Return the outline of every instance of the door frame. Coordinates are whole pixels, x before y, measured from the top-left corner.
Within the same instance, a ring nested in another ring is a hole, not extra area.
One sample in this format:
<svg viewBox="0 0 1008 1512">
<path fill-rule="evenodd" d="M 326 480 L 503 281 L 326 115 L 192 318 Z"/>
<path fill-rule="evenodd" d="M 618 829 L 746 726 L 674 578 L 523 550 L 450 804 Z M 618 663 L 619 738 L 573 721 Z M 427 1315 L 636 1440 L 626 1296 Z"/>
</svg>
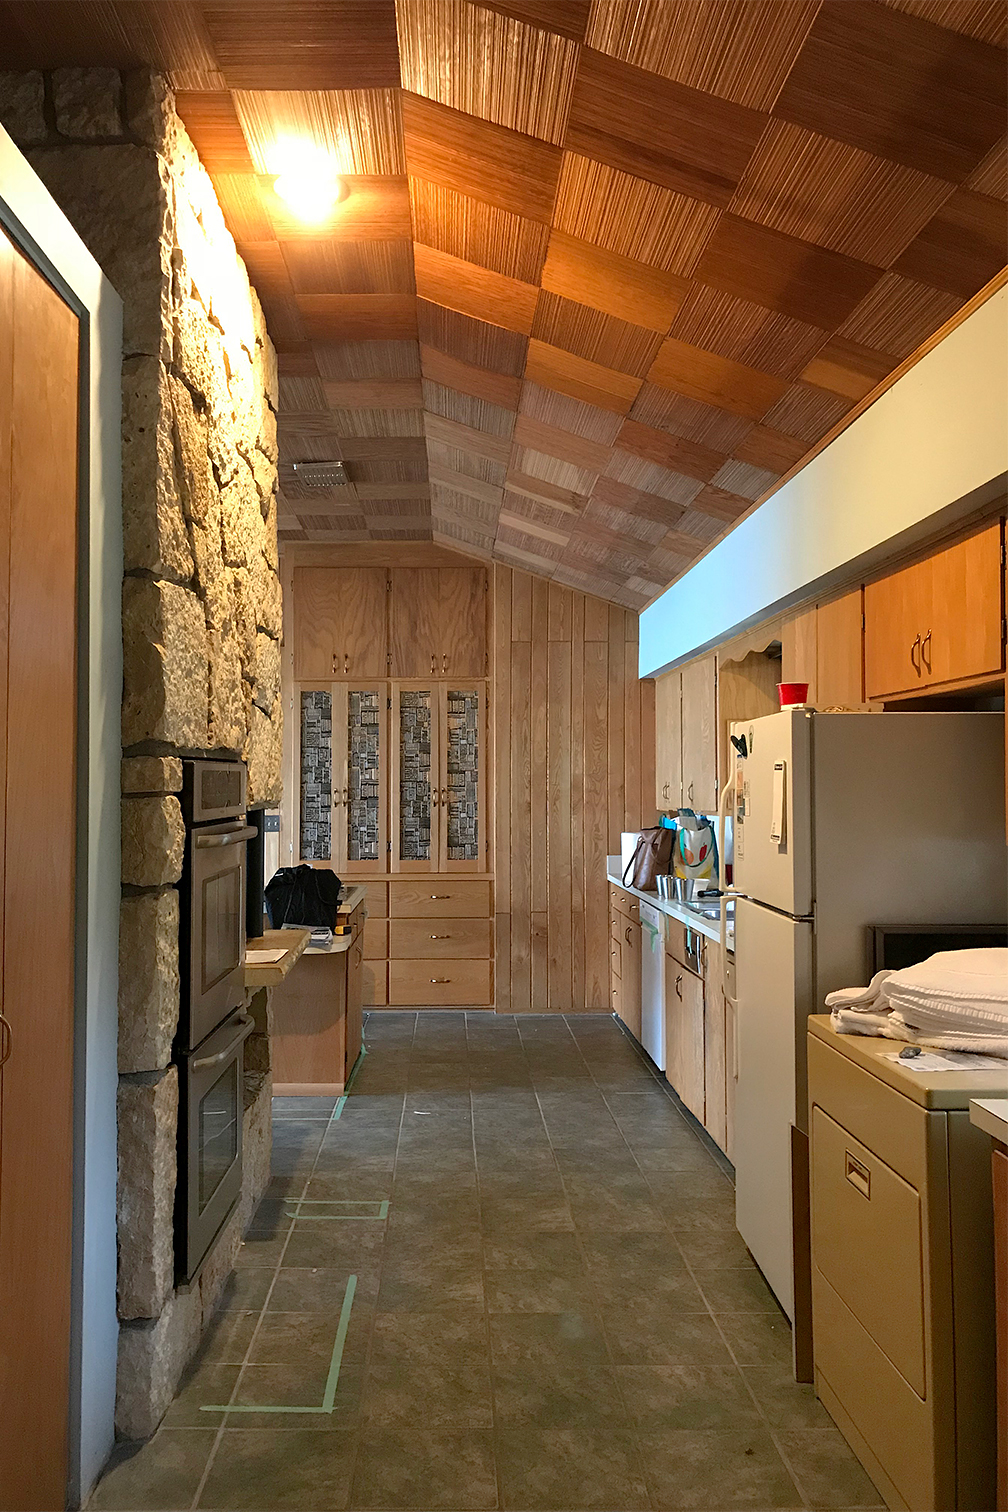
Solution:
<svg viewBox="0 0 1008 1512">
<path fill-rule="evenodd" d="M 122 643 L 121 602 L 123 567 L 121 480 L 122 302 L 23 155 L 0 128 L 0 224 L 18 251 L 35 267 L 78 318 L 80 330 L 78 456 L 76 886 L 73 1081 L 73 1179 L 67 1504 L 78 1505 L 89 1494 L 113 1444 L 118 1324 L 116 1310 L 117 1061 Z"/>
</svg>

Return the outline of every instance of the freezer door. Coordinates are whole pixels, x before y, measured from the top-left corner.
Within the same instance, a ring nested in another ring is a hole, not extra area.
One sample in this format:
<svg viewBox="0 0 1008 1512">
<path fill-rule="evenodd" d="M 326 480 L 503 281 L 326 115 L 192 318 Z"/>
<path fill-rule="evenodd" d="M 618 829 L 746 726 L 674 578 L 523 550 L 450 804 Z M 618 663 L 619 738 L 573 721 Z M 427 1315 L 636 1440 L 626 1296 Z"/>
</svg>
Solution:
<svg viewBox="0 0 1008 1512">
<path fill-rule="evenodd" d="M 794 1303 L 791 1191 L 791 1124 L 806 1126 L 805 1039 L 811 987 L 813 936 L 812 925 L 776 913 L 744 898 L 736 902 L 737 1080 L 735 1106 L 736 1221 L 740 1233 L 784 1311 L 793 1322 Z"/>
<path fill-rule="evenodd" d="M 664 914 L 642 900 L 640 904 L 641 950 L 641 1044 L 658 1068 L 663 1072 L 666 1068 L 665 1016 L 664 1001 Z"/>
<path fill-rule="evenodd" d="M 813 906 L 811 840 L 811 794 L 810 773 L 812 716 L 806 712 L 785 712 L 731 725 L 731 734 L 745 737 L 748 753 L 744 760 L 734 752 L 736 777 L 733 886 L 740 892 L 783 912 L 799 916 L 811 914 Z"/>
</svg>

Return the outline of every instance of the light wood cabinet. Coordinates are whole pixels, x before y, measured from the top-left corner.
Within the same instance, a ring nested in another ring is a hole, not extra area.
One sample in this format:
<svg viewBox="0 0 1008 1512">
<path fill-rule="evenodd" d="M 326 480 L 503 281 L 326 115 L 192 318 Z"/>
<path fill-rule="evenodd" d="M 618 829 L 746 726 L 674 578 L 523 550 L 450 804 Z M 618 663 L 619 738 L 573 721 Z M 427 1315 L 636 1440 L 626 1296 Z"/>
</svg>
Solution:
<svg viewBox="0 0 1008 1512">
<path fill-rule="evenodd" d="M 682 795 L 682 674 L 678 671 L 673 671 L 655 679 L 655 802 L 659 812 L 673 812 L 680 806 Z"/>
<path fill-rule="evenodd" d="M 294 767 L 299 776 L 294 802 L 295 849 L 298 861 L 330 863 L 340 876 L 357 876 L 384 869 L 387 863 L 388 697 L 385 681 L 353 683 L 302 683 L 295 691 Z"/>
<path fill-rule="evenodd" d="M 704 1081 L 705 1089 L 704 1126 L 720 1149 L 727 1150 L 727 1073 L 726 1004 L 721 985 L 721 953 L 719 944 L 708 940 L 705 951 L 704 994 Z"/>
<path fill-rule="evenodd" d="M 700 1123 L 704 1122 L 705 1100 L 704 984 L 702 978 L 680 964 L 671 953 L 665 952 L 666 1077 L 684 1104 Z"/>
<path fill-rule="evenodd" d="M 621 1006 L 619 1012 L 623 1022 L 639 1042 L 641 1032 L 641 927 L 639 923 L 622 917 L 621 922 L 620 957 L 620 992 Z"/>
<path fill-rule="evenodd" d="M 718 805 L 717 734 L 716 700 L 717 696 L 716 657 L 710 655 L 684 667 L 681 674 L 682 686 L 682 803 L 698 812 L 716 813 Z"/>
<path fill-rule="evenodd" d="M 837 707 L 847 709 L 857 708 L 864 703 L 863 606 L 863 589 L 859 586 L 840 597 L 818 605 L 816 613 L 816 686 L 815 707 L 822 709 Z"/>
<path fill-rule="evenodd" d="M 436 676 L 441 639 L 438 622 L 439 600 L 439 572 L 437 568 L 413 569 L 395 567 L 391 570 L 390 627 L 391 676 L 398 679 L 431 677 Z"/>
<path fill-rule="evenodd" d="M 438 570 L 439 601 L 438 618 L 441 640 L 439 670 L 443 677 L 481 678 L 488 675 L 486 629 L 488 594 L 488 577 L 485 569 L 443 568 Z"/>
<path fill-rule="evenodd" d="M 818 666 L 817 643 L 818 620 L 816 606 L 811 605 L 785 622 L 782 628 L 782 655 L 781 682 L 803 682 L 808 684 L 807 701 L 815 707 L 818 701 Z"/>
<path fill-rule="evenodd" d="M 378 678 L 388 674 L 388 573 L 386 568 L 357 567 L 353 568 L 296 567 L 293 574 L 293 601 L 292 624 L 293 673 L 296 680 L 319 680 L 339 677 Z"/>
<path fill-rule="evenodd" d="M 921 692 L 930 688 L 996 676 L 1004 670 L 1002 550 L 1002 526 L 999 520 L 971 536 L 865 587 L 865 689 L 868 699 L 883 699 Z"/>
<path fill-rule="evenodd" d="M 779 705 L 777 685 L 781 678 L 781 661 L 754 650 L 741 661 L 718 661 L 717 694 L 719 793 L 729 776 L 732 751 L 728 726 L 733 722 L 753 719 L 777 712 Z"/>
<path fill-rule="evenodd" d="M 486 626 L 488 582 L 485 568 L 438 568 L 420 569 L 394 568 L 391 572 L 390 637 L 391 676 L 398 678 L 484 677 L 487 672 Z"/>
<path fill-rule="evenodd" d="M 442 682 L 395 682 L 391 690 L 391 744 L 394 751 L 390 802 L 390 855 L 392 872 L 483 872 L 487 867 L 486 764 L 488 757 L 485 684 L 480 679 Z"/>
</svg>

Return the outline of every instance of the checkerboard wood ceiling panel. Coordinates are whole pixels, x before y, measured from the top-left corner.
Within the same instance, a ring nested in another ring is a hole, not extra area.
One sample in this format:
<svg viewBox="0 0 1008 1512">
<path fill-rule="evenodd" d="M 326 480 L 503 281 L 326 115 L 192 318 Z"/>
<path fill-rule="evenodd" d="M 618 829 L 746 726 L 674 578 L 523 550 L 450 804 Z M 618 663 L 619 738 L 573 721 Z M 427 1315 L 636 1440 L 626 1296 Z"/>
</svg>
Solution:
<svg viewBox="0 0 1008 1512">
<path fill-rule="evenodd" d="M 145 64 L 166 72 L 266 312 L 280 360 L 281 530 L 295 539 L 439 538 L 637 607 L 680 573 L 1005 266 L 1006 135 L 1004 0 L 414 0 L 172 0 L 0 4 L 7 67 Z M 304 225 L 274 193 L 275 148 L 284 137 L 314 142 L 338 162 L 350 191 L 326 225 Z M 291 463 L 341 456 L 352 482 L 340 489 L 305 489 Z"/>
</svg>

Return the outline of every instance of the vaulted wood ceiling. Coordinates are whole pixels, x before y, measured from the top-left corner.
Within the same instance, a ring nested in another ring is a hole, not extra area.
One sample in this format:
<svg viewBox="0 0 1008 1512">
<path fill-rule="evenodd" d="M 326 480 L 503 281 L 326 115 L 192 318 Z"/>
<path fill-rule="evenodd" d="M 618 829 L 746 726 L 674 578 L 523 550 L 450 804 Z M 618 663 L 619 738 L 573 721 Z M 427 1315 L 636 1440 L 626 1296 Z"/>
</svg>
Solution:
<svg viewBox="0 0 1008 1512">
<path fill-rule="evenodd" d="M 218 0 L 214 3 L 89 3 L 0 5 L 12 66 L 142 62 L 166 71 L 262 301 L 281 362 L 282 534 L 292 540 L 434 539 L 496 558 L 636 607 L 673 580 L 894 369 L 1004 267 L 1006 259 L 1006 8 L 1002 0 L 455 0 Z M 349 195 L 323 227 L 298 224 L 272 190 L 270 145 L 293 134 L 330 148 L 348 177 Z M 309 490 L 294 481 L 293 460 L 337 458 L 347 462 L 348 488 Z"/>
</svg>

